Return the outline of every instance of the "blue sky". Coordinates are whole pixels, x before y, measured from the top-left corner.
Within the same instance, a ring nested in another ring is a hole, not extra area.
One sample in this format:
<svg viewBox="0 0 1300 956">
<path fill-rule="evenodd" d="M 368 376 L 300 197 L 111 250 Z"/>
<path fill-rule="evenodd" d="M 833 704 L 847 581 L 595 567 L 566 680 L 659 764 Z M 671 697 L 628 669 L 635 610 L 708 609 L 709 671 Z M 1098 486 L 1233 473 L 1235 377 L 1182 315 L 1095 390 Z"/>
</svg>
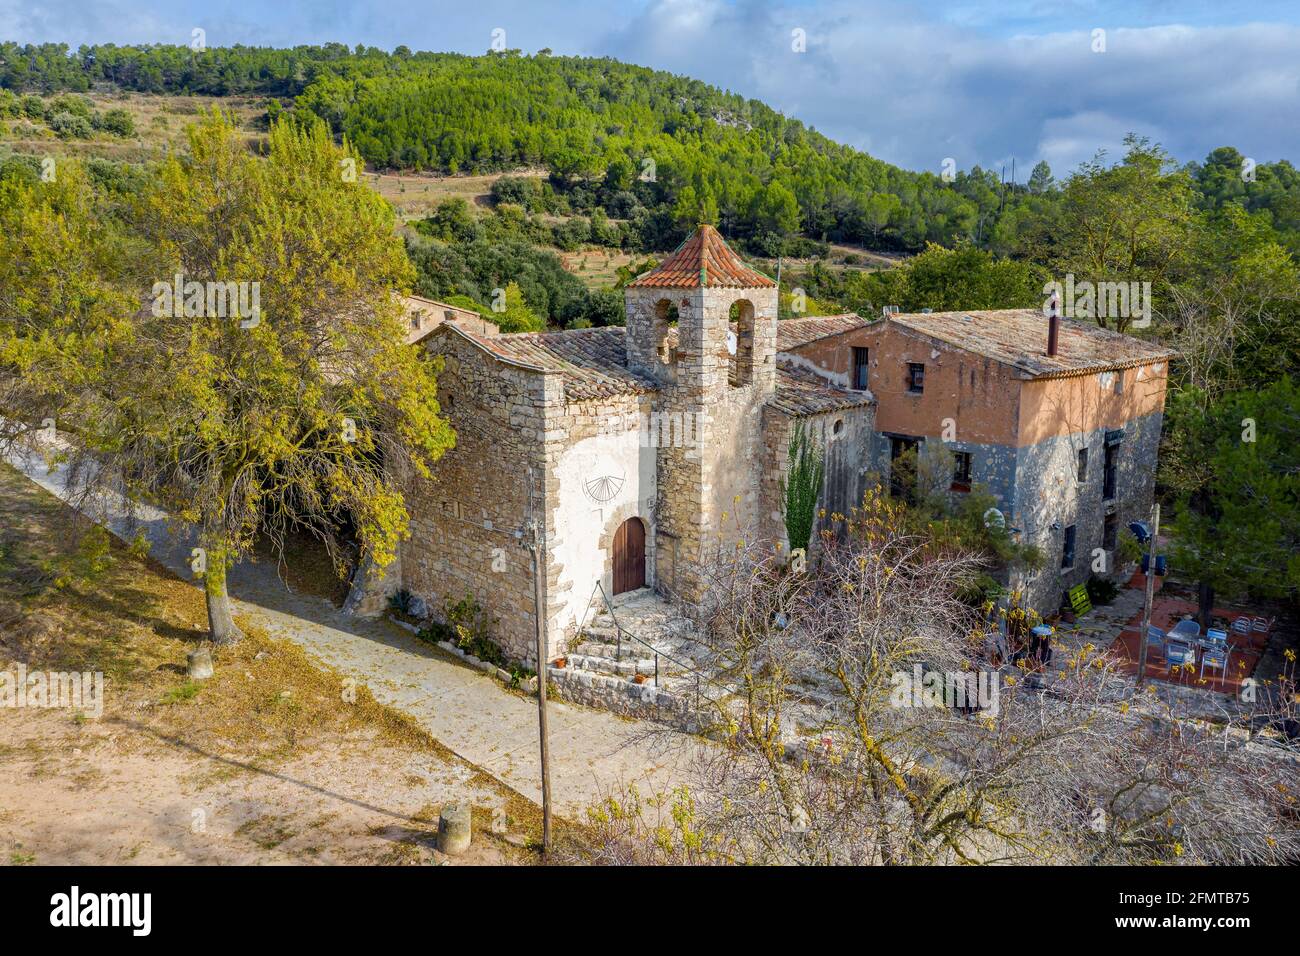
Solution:
<svg viewBox="0 0 1300 956">
<path fill-rule="evenodd" d="M 341 42 L 479 53 L 489 46 L 493 29 L 504 29 L 509 47 L 610 57 L 687 74 L 764 101 L 833 137 L 909 168 L 938 170 L 949 156 L 961 167 L 998 167 L 1015 159 L 1022 178 L 1038 159 L 1047 159 L 1059 176 L 1103 147 L 1114 155 L 1129 130 L 1150 136 L 1183 160 L 1200 159 L 1213 147 L 1232 144 L 1259 163 L 1285 157 L 1300 163 L 1300 4 L 1263 0 L 1252 2 L 1037 0 L 908 4 L 878 0 L 487 0 L 327 0 L 323 2 L 244 0 L 169 3 L 151 0 L 0 0 L 0 38 L 22 41 L 188 43 L 193 27 L 204 28 L 209 45 Z M 803 52 L 794 50 L 795 29 L 807 36 Z"/>
</svg>

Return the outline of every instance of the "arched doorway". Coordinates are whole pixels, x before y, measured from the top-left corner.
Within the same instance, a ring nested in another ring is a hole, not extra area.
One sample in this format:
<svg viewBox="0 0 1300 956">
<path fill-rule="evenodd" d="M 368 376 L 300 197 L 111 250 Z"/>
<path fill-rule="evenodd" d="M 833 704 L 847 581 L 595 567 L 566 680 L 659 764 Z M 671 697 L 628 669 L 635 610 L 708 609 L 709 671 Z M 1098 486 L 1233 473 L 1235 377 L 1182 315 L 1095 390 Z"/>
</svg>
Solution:
<svg viewBox="0 0 1300 956">
<path fill-rule="evenodd" d="M 639 518 L 633 517 L 626 520 L 617 530 L 614 537 L 613 550 L 613 595 L 645 587 L 645 526 Z"/>
</svg>

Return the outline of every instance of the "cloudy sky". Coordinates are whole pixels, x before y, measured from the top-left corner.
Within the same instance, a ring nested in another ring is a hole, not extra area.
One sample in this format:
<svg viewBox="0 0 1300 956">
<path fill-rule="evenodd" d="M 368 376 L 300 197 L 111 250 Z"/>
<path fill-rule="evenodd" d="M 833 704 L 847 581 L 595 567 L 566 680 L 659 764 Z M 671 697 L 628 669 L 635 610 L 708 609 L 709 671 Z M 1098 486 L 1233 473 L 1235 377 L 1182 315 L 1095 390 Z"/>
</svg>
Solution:
<svg viewBox="0 0 1300 956">
<path fill-rule="evenodd" d="M 188 43 L 194 27 L 205 29 L 208 44 L 288 45 L 331 41 L 479 53 L 490 45 L 493 29 L 503 29 L 507 45 L 531 52 L 546 46 L 561 54 L 606 55 L 699 78 L 774 106 L 832 137 L 909 168 L 938 170 L 949 156 L 961 167 L 999 167 L 1015 158 L 1021 179 L 1038 159 L 1046 159 L 1059 176 L 1103 146 L 1114 155 L 1129 130 L 1150 136 L 1182 160 L 1199 159 L 1216 146 L 1233 145 L 1260 163 L 1285 157 L 1300 163 L 1300 4 L 1292 0 L 1153 0 L 1022 0 L 904 3 L 863 0 L 462 0 L 207 0 L 173 3 L 155 0 L 0 0 L 0 39 L 34 42 Z"/>
</svg>

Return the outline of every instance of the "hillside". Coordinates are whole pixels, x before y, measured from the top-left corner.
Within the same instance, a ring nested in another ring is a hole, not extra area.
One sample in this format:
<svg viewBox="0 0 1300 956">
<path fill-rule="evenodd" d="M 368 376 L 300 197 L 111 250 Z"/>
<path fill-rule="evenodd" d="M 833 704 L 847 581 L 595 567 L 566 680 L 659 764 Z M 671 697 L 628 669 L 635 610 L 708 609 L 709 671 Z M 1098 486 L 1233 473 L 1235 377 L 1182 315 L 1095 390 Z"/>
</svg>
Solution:
<svg viewBox="0 0 1300 956">
<path fill-rule="evenodd" d="M 1004 183 L 1000 173 L 975 167 L 945 180 L 935 173 L 905 171 L 835 142 L 766 106 L 691 79 L 607 59 L 521 55 L 517 50 L 477 57 L 330 45 L 282 50 L 242 47 L 198 51 L 176 46 L 116 47 L 0 44 L 0 89 L 49 93 L 117 88 L 148 93 L 268 97 L 268 111 L 318 115 L 340 136 L 346 135 L 374 169 L 486 174 L 523 167 L 543 167 L 552 172 L 560 215 L 595 211 L 635 224 L 631 244 L 645 250 L 672 248 L 698 221 L 711 221 L 755 255 L 820 253 L 791 240 L 845 243 L 877 250 L 917 251 L 930 241 L 949 246 L 966 240 L 1004 254 L 1018 251 L 1020 222 L 1048 201 L 1053 173 L 1041 163 L 1027 183 Z M 1262 210 L 1294 237 L 1300 229 L 1300 176 L 1289 162 L 1259 165 L 1249 189 L 1232 163 L 1235 149 L 1188 168 L 1211 206 L 1235 199 L 1249 210 Z"/>
</svg>

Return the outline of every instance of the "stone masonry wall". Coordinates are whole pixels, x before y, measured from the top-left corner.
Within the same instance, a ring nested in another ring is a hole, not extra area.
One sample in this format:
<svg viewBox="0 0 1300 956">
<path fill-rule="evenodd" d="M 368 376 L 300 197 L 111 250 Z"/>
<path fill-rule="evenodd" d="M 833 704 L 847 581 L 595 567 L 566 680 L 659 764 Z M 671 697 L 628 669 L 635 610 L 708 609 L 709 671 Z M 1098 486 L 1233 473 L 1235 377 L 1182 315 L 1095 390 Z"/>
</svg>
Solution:
<svg viewBox="0 0 1300 956">
<path fill-rule="evenodd" d="M 495 618 L 494 635 L 512 660 L 535 664 L 534 595 L 530 553 L 523 545 L 522 531 L 528 510 L 528 468 L 534 471 L 534 493 L 539 503 L 545 490 L 542 481 L 547 411 L 564 404 L 560 378 L 498 362 L 448 327 L 433 334 L 425 346 L 443 357 L 445 366 L 438 380 L 440 406 L 456 431 L 456 445 L 435 465 L 432 481 L 410 476 L 408 490 L 412 532 L 401 553 L 401 585 L 427 602 L 431 613 L 439 614 L 445 602 L 455 602 L 470 594 Z"/>
<path fill-rule="evenodd" d="M 656 517 L 657 582 L 659 589 L 688 601 L 698 600 L 706 585 L 703 569 L 722 542 L 725 529 L 755 524 L 761 516 L 760 479 L 765 460 L 762 431 L 762 408 L 775 386 L 776 289 L 710 288 L 672 289 L 636 288 L 626 290 L 629 364 L 655 377 L 661 384 L 658 411 L 703 421 L 698 440 L 688 446 L 659 448 Z M 673 303 L 678 311 L 677 348 L 669 353 L 661 344 L 667 329 L 656 306 L 664 299 Z M 730 344 L 729 309 L 736 301 L 742 301 L 742 315 L 753 319 L 740 323 Z"/>
</svg>

